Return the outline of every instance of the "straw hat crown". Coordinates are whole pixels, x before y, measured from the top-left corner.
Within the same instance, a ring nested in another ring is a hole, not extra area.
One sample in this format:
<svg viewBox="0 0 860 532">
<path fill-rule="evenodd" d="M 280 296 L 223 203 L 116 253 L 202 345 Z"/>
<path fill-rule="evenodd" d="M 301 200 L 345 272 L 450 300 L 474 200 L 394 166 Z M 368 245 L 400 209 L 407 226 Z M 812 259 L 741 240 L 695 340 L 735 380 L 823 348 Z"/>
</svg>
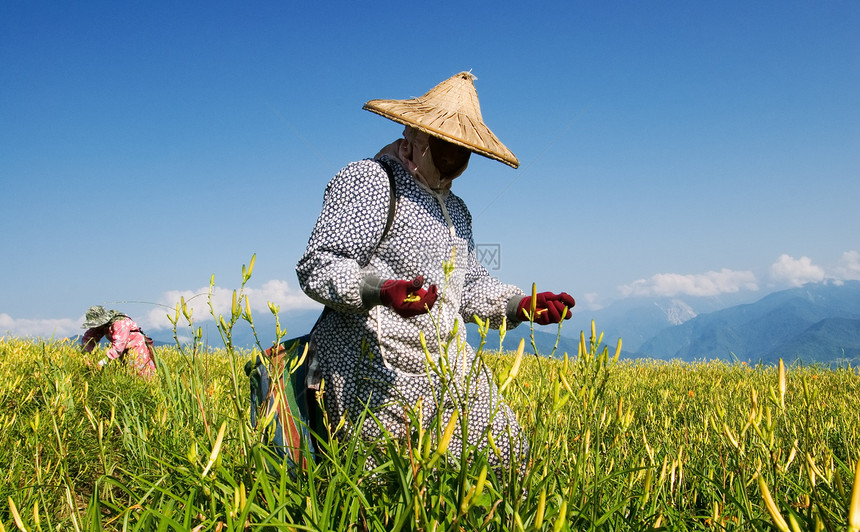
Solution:
<svg viewBox="0 0 860 532">
<path fill-rule="evenodd" d="M 483 156 L 502 162 L 514 168 L 519 167 L 519 161 L 514 155 L 491 131 L 483 121 L 477 94 L 474 84 L 475 77 L 469 72 L 461 72 L 437 85 L 421 97 L 404 100 L 389 100 L 379 99 L 368 101 L 363 108 L 399 123 L 412 127 L 431 135 L 464 147 Z"/>
</svg>

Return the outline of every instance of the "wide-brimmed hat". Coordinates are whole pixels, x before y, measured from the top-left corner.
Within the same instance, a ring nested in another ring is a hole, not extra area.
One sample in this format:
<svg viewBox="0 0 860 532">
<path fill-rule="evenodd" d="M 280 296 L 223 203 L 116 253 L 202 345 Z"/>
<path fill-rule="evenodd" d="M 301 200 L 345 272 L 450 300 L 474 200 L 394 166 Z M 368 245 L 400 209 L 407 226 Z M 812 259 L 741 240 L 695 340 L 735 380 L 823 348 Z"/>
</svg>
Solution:
<svg viewBox="0 0 860 532">
<path fill-rule="evenodd" d="M 363 108 L 402 124 L 413 127 L 428 134 L 464 147 L 483 156 L 502 162 L 514 168 L 519 167 L 519 161 L 514 155 L 491 131 L 483 121 L 477 94 L 474 84 L 475 77 L 469 72 L 461 72 L 437 85 L 421 97 L 404 100 L 389 100 L 377 99 L 366 102 Z"/>
<path fill-rule="evenodd" d="M 93 306 L 88 309 L 85 316 L 86 321 L 82 325 L 82 329 L 89 329 L 99 327 L 107 324 L 114 320 L 117 317 L 125 315 L 123 313 L 113 310 L 106 310 L 101 304 L 96 306 Z"/>
</svg>

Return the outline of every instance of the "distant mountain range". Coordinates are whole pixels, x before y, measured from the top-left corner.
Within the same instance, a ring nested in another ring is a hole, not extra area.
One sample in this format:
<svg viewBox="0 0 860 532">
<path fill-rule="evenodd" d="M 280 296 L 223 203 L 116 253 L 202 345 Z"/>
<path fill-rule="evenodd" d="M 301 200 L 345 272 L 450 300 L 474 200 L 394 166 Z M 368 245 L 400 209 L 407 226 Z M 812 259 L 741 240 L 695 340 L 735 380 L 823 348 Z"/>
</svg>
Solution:
<svg viewBox="0 0 860 532">
<path fill-rule="evenodd" d="M 544 356 L 552 355 L 557 358 L 562 358 L 566 352 L 571 357 L 577 356 L 579 339 L 563 335 L 559 337 L 557 333 L 557 325 L 551 326 L 535 326 L 534 339 L 535 346 L 532 347 L 531 332 L 528 324 L 521 324 L 517 328 L 507 331 L 502 349 L 506 351 L 516 351 L 521 339 L 525 340 L 524 352 L 534 354 L 537 346 L 537 354 Z M 490 330 L 487 335 L 486 342 L 484 348 L 488 351 L 495 351 L 499 349 L 499 333 L 495 330 Z M 476 325 L 469 324 L 467 328 L 468 332 L 467 338 L 470 345 L 477 349 L 480 339 Z M 590 326 L 586 337 L 590 336 Z M 613 346 L 616 341 L 612 341 Z"/>
<path fill-rule="evenodd" d="M 754 301 L 756 295 L 747 291 L 738 293 L 707 297 L 636 297 L 620 300 L 605 308 L 598 310 L 582 310 L 574 308 L 572 319 L 564 325 L 563 334 L 578 338 L 580 330 L 590 331 L 591 320 L 595 320 L 596 331 L 605 331 L 605 339 L 611 339 L 613 344 L 621 337 L 624 350 L 630 354 L 636 353 L 641 345 L 663 330 L 686 322 L 699 315 Z"/>
<path fill-rule="evenodd" d="M 687 361 L 715 358 L 770 363 L 777 361 L 832 364 L 848 361 L 854 364 L 860 363 L 860 280 L 837 283 L 831 281 L 806 285 L 773 293 L 754 301 L 750 293 L 708 298 L 645 298 L 627 299 L 599 311 L 574 310 L 572 319 L 564 323 L 555 356 L 577 355 L 580 330 L 589 337 L 592 318 L 598 333 L 605 330 L 604 343 L 613 354 L 618 338 L 622 338 L 623 358 L 681 359 Z M 320 311 L 282 313 L 281 322 L 290 337 L 298 336 L 310 330 Z M 556 341 L 556 326 L 535 326 L 535 342 L 539 355 L 549 356 Z M 533 352 L 527 324 L 523 324 L 506 335 L 504 349 L 515 350 L 521 338 L 526 338 L 526 352 Z M 262 346 L 268 347 L 273 339 L 274 323 L 268 314 L 254 318 Z M 253 346 L 253 336 L 246 323 L 239 323 L 234 332 L 234 345 L 247 348 Z M 214 325 L 207 321 L 203 331 L 208 344 L 221 348 L 222 343 Z M 485 348 L 493 350 L 499 347 L 498 331 L 490 331 Z M 476 347 L 479 341 L 476 326 L 469 325 L 469 343 Z M 172 344 L 172 331 L 157 331 L 164 334 L 151 334 L 157 339 Z"/>
<path fill-rule="evenodd" d="M 773 293 L 753 303 L 739 305 L 697 316 L 681 324 L 664 329 L 642 344 L 632 356 L 689 360 L 708 358 L 751 360 L 772 363 L 781 358 L 787 362 L 800 361 L 807 363 L 829 363 L 860 360 L 860 281 L 849 281 L 839 284 L 831 282 L 808 284 L 801 287 Z"/>
<path fill-rule="evenodd" d="M 579 330 L 590 326 L 591 319 L 595 320 L 597 330 L 606 330 L 605 340 L 610 343 L 621 336 L 624 358 L 682 359 L 687 361 L 713 358 L 774 362 L 781 358 L 788 362 L 799 360 L 805 363 L 833 364 L 845 361 L 860 362 L 860 281 L 833 282 L 827 281 L 772 293 L 755 301 L 749 299 L 749 293 L 715 298 L 640 298 L 624 300 L 600 311 L 575 311 L 573 317 L 576 327 L 566 325 L 564 334 L 578 334 Z"/>
<path fill-rule="evenodd" d="M 304 335 L 310 331 L 320 314 L 321 310 L 293 312 L 282 311 L 279 316 L 281 326 L 286 332 L 286 336 L 283 340 Z M 261 345 L 266 348 L 271 346 L 275 337 L 275 324 L 274 317 L 268 312 L 262 312 L 254 315 L 254 326 Z M 249 349 L 255 346 L 255 339 L 253 331 L 248 323 L 240 319 L 234 327 L 232 333 L 232 339 L 233 345 L 240 348 Z M 210 319 L 199 324 L 203 330 L 203 344 L 220 350 L 224 345 L 215 323 Z M 175 346 L 172 329 L 146 331 L 156 342 Z M 191 332 L 187 327 L 179 331 L 180 340 L 190 336 Z"/>
</svg>

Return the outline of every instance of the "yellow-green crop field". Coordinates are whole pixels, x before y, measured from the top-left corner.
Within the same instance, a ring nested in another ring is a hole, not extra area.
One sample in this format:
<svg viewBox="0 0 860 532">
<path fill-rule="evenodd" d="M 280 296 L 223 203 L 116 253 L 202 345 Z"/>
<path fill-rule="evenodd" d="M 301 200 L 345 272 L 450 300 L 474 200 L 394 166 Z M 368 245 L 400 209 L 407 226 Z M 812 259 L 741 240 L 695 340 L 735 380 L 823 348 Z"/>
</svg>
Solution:
<svg viewBox="0 0 860 532">
<path fill-rule="evenodd" d="M 504 392 L 530 437 L 531 454 L 522 471 L 494 471 L 478 452 L 456 461 L 432 449 L 448 419 L 418 432 L 408 441 L 329 441 L 306 470 L 293 470 L 277 461 L 261 442 L 262 434 L 248 424 L 247 380 L 241 368 L 251 354 L 228 349 L 195 353 L 188 349 L 158 347 L 159 377 L 146 383 L 115 363 L 98 372 L 89 368 L 75 344 L 0 339 L 0 530 L 792 530 L 851 530 L 860 527 L 860 380 L 856 368 L 768 367 L 718 362 L 686 363 L 616 361 L 590 332 L 583 335 L 579 351 L 565 360 L 514 354 L 482 353 L 500 383 L 511 379 Z M 371 468 L 366 460 L 371 453 L 382 458 Z"/>
</svg>

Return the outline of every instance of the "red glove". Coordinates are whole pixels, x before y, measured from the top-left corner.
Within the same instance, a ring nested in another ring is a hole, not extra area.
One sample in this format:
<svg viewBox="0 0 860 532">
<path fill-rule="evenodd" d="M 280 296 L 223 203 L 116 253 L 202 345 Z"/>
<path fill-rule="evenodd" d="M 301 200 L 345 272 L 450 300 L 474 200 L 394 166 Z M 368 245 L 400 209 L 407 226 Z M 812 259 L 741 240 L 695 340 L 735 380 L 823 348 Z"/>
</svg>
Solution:
<svg viewBox="0 0 860 532">
<path fill-rule="evenodd" d="M 432 308 L 437 299 L 437 288 L 435 284 L 429 286 L 426 290 L 422 288 L 424 281 L 423 276 L 418 276 L 411 281 L 403 280 L 388 280 L 383 283 L 380 292 L 380 298 L 383 304 L 391 308 L 402 317 L 411 317 L 426 313 Z"/>
<path fill-rule="evenodd" d="M 575 306 L 575 301 L 573 297 L 564 292 L 557 294 L 550 292 L 541 292 L 536 295 L 535 314 L 533 317 L 533 322 L 541 325 L 545 325 L 560 322 L 562 314 L 566 306 L 569 309 L 564 319 L 570 319 L 571 316 L 570 309 Z M 522 299 L 519 304 L 517 310 L 517 317 L 524 321 L 528 321 L 527 313 L 531 312 L 532 296 L 527 296 Z"/>
</svg>

